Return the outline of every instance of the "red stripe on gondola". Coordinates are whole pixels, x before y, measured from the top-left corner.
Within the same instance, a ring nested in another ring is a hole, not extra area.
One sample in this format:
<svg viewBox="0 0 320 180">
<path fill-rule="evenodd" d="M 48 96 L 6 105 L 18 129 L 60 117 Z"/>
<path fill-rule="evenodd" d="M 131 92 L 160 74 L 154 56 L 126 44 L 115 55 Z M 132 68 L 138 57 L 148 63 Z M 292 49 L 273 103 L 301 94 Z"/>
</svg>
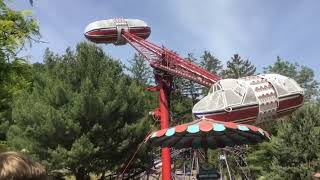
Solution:
<svg viewBox="0 0 320 180">
<path fill-rule="evenodd" d="M 89 36 L 90 40 L 94 40 L 99 41 L 104 40 L 108 41 L 109 40 L 115 40 L 118 38 L 114 37 L 90 37 Z"/>
<path fill-rule="evenodd" d="M 100 35 L 98 36 L 105 35 L 117 35 L 117 30 L 114 28 L 110 29 L 100 29 L 88 32 L 87 33 L 87 34 L 95 36 L 93 35 Z"/>
<path fill-rule="evenodd" d="M 151 31 L 150 28 L 129 28 L 129 32 L 134 34 L 135 33 L 149 33 L 149 35 Z"/>
<path fill-rule="evenodd" d="M 259 112 L 259 108 L 256 106 L 253 107 L 244 109 L 235 110 L 231 112 L 220 113 L 218 114 L 205 115 L 205 117 L 207 117 L 211 119 L 214 119 L 220 121 L 233 121 L 241 119 L 246 119 L 248 118 L 257 116 L 257 115 Z"/>
<path fill-rule="evenodd" d="M 115 28 L 111 28 L 107 29 L 99 29 L 88 32 L 87 33 L 91 35 L 117 35 L 117 29 Z M 133 34 L 146 34 L 150 35 L 150 31 L 151 32 L 150 28 L 146 28 L 142 27 L 144 28 L 129 28 L 129 32 Z"/>
<path fill-rule="evenodd" d="M 233 121 L 234 123 L 247 124 L 245 125 L 250 124 L 254 124 L 255 123 L 257 118 L 254 119 L 248 120 L 247 120 L 236 122 Z"/>
<path fill-rule="evenodd" d="M 253 122 L 257 120 L 257 116 L 253 116 L 255 117 L 251 117 L 246 119 L 241 119 L 233 121 L 232 122 L 240 124 L 247 124 L 247 122 Z"/>
<path fill-rule="evenodd" d="M 95 40 L 91 40 L 92 42 L 99 43 L 112 43 L 116 40 L 110 40 L 102 39 L 96 40 L 98 39 L 93 39 Z"/>
<path fill-rule="evenodd" d="M 114 42 L 117 38 L 118 37 L 106 36 L 95 36 L 85 35 L 90 41 L 103 43 L 104 42 Z"/>
<path fill-rule="evenodd" d="M 99 43 L 112 43 L 117 41 L 117 36 L 107 35 L 109 36 L 94 36 L 86 35 L 87 38 L 91 41 Z M 141 35 L 143 36 L 137 35 L 142 38 L 146 38 L 149 36 L 147 35 Z"/>
<path fill-rule="evenodd" d="M 280 99 L 278 111 L 282 111 L 281 110 L 296 106 L 301 105 L 303 102 L 303 96 L 301 95 L 295 95 L 291 97 L 284 97 L 287 99 L 281 98 Z"/>
<path fill-rule="evenodd" d="M 117 41 L 118 39 L 118 32 L 117 28 L 100 28 L 102 29 L 98 29 L 90 31 L 85 33 L 85 36 L 91 41 L 98 43 L 113 43 Z M 149 37 L 151 32 L 151 31 L 150 27 L 129 27 L 129 32 L 141 38 L 145 39 Z"/>
<path fill-rule="evenodd" d="M 292 114 L 292 112 L 293 112 L 300 107 L 295 107 L 297 108 L 293 108 L 286 110 L 278 112 L 277 113 L 277 117 L 281 117 L 287 115 Z"/>
</svg>

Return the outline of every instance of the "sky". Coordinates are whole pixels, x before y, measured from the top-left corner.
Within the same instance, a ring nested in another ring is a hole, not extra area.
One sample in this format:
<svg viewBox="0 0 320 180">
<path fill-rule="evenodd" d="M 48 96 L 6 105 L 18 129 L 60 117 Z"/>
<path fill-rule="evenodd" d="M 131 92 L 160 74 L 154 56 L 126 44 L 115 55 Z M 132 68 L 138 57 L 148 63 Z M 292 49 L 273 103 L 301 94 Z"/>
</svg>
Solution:
<svg viewBox="0 0 320 180">
<path fill-rule="evenodd" d="M 262 72 L 263 67 L 273 64 L 278 56 L 291 62 L 295 62 L 312 68 L 315 72 L 316 78 L 320 81 L 320 61 L 319 57 L 320 47 L 320 10 L 320 1 L 316 0 L 303 1 L 279 0 L 262 1 L 254 0 L 163 0 L 159 1 L 143 0 L 127 1 L 119 0 L 35 0 L 32 8 L 28 0 L 13 0 L 8 5 L 15 9 L 33 9 L 33 16 L 38 20 L 43 41 L 48 43 L 34 43 L 32 47 L 25 50 L 22 54 L 30 55 L 30 62 L 42 62 L 44 51 L 46 47 L 57 53 L 63 53 L 67 47 L 75 48 L 76 44 L 85 40 L 83 33 L 84 29 L 90 22 L 105 19 L 111 19 L 116 17 L 141 19 L 151 27 L 152 34 L 148 39 L 154 43 L 164 46 L 177 52 L 184 57 L 189 53 L 193 53 L 197 57 L 201 56 L 204 50 L 209 50 L 224 63 L 237 53 L 243 58 L 247 58 Z M 135 51 L 130 45 L 120 46 L 110 45 L 100 45 L 108 54 L 126 64 L 128 60 L 132 58 Z"/>
</svg>

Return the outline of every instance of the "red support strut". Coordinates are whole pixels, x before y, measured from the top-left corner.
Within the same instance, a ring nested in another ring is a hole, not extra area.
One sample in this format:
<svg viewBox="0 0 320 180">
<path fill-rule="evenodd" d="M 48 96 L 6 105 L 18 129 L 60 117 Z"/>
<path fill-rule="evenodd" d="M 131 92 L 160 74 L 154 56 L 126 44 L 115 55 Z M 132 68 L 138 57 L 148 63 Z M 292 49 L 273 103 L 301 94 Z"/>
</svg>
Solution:
<svg viewBox="0 0 320 180">
<path fill-rule="evenodd" d="M 169 128 L 169 102 L 172 85 L 172 76 L 156 75 L 156 80 L 160 88 L 159 91 L 160 113 L 161 111 L 160 119 L 160 123 L 161 129 Z M 171 165 L 170 148 L 162 148 L 162 180 L 171 180 Z"/>
</svg>

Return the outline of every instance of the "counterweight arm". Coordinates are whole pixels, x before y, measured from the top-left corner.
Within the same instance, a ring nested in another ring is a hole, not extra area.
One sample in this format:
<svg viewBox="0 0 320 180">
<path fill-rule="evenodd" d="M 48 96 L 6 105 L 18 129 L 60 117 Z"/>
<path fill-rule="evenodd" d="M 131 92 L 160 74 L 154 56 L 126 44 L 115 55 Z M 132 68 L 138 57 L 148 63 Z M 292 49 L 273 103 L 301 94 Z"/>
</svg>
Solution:
<svg viewBox="0 0 320 180">
<path fill-rule="evenodd" d="M 148 61 L 153 68 L 160 70 L 169 74 L 173 76 L 179 76 L 195 82 L 204 86 L 209 87 L 217 81 L 221 78 L 195 65 L 181 57 L 175 53 L 163 47 L 160 47 L 150 42 L 146 41 L 146 40 L 135 35 L 127 32 L 122 32 L 122 37 L 133 47 Z"/>
</svg>

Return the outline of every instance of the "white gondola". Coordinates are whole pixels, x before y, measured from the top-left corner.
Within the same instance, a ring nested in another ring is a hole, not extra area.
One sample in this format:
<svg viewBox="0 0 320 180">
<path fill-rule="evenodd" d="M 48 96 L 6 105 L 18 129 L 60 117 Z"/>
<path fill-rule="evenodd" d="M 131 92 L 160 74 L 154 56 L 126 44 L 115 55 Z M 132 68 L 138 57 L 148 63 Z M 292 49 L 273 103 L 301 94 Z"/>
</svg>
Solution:
<svg viewBox="0 0 320 180">
<path fill-rule="evenodd" d="M 303 101 L 303 89 L 291 78 L 276 74 L 266 74 L 264 75 L 250 76 L 238 79 L 223 79 L 214 84 L 211 88 L 207 96 L 200 100 L 193 108 L 193 113 L 196 118 L 204 117 L 221 121 L 228 121 L 240 123 L 257 124 L 268 120 L 274 117 L 278 117 L 290 113 L 302 105 Z"/>
</svg>

